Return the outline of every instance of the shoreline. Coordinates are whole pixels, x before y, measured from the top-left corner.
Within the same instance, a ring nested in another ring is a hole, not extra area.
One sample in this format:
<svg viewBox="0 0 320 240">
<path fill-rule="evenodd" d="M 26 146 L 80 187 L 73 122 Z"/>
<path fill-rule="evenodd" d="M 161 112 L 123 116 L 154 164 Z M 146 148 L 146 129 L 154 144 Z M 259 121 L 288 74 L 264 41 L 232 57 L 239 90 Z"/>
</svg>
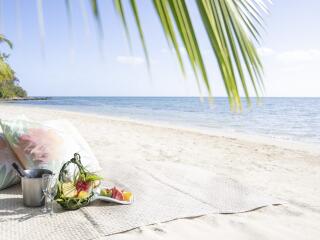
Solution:
<svg viewBox="0 0 320 240">
<path fill-rule="evenodd" d="M 105 114 L 101 114 L 92 112 L 87 112 L 77 111 L 62 109 L 51 107 L 41 107 L 33 105 L 18 105 L 11 105 L 11 107 L 16 107 L 28 109 L 29 108 L 36 109 L 40 111 L 44 110 L 47 111 L 54 111 L 62 113 L 66 113 L 77 114 L 85 116 L 91 116 L 101 118 L 112 121 L 118 121 L 148 126 L 188 132 L 210 136 L 215 137 L 223 137 L 227 139 L 258 143 L 268 145 L 294 150 L 298 150 L 305 151 L 309 152 L 313 154 L 320 154 L 320 144 L 304 142 L 302 142 L 286 139 L 275 138 L 257 133 L 253 134 L 249 133 L 245 133 L 226 131 L 215 129 L 204 128 L 192 126 L 183 126 L 176 122 L 174 123 L 165 122 L 149 120 L 135 119 L 127 117 L 123 117 L 113 116 Z M 0 100 L 0 105 L 2 103 Z"/>
</svg>

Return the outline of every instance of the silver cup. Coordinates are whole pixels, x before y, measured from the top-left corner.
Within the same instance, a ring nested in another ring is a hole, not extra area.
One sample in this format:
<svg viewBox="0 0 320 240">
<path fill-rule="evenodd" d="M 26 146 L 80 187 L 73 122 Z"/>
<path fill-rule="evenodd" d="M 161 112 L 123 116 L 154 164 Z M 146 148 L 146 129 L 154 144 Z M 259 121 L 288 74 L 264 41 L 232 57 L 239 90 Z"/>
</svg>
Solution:
<svg viewBox="0 0 320 240">
<path fill-rule="evenodd" d="M 30 207 L 36 207 L 43 206 L 45 201 L 43 192 L 41 187 L 42 177 L 43 174 L 51 174 L 53 173 L 49 170 L 45 169 L 33 169 L 29 170 L 24 170 L 25 174 L 29 177 L 23 177 L 21 178 L 21 182 L 23 198 L 23 202 L 25 206 Z"/>
</svg>

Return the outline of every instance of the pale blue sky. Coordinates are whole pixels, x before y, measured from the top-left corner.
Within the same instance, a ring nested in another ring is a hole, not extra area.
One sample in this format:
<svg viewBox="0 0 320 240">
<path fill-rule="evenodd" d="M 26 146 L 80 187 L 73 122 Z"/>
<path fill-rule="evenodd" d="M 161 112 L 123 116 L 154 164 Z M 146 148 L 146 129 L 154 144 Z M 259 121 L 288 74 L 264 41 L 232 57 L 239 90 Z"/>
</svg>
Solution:
<svg viewBox="0 0 320 240">
<path fill-rule="evenodd" d="M 187 70 L 188 80 L 183 79 L 178 67 L 175 56 L 170 52 L 162 32 L 158 19 L 150 2 L 146 0 L 138 0 L 141 18 L 151 59 L 152 80 L 150 80 L 132 17 L 128 19 L 132 27 L 131 34 L 134 48 L 131 54 L 121 24 L 110 1 L 99 1 L 103 22 L 104 33 L 103 48 L 99 50 L 96 27 L 89 11 L 88 22 L 83 17 L 81 9 L 81 0 L 71 0 L 73 29 L 72 34 L 68 30 L 67 19 L 64 0 L 44 0 L 45 36 L 45 60 L 41 55 L 39 28 L 36 0 L 1 0 L 0 32 L 5 34 L 14 44 L 14 48 L 11 52 L 10 62 L 20 80 L 22 86 L 32 95 L 69 96 L 195 96 L 199 93 L 190 69 Z M 318 25 L 320 21 L 320 0 L 276 0 L 270 7 L 271 14 L 265 17 L 267 33 L 263 33 L 263 41 L 259 49 L 265 66 L 265 74 L 266 96 L 315 96 L 320 97 L 320 81 L 319 77 L 320 55 L 320 31 Z M 203 44 L 203 50 L 213 87 L 213 95 L 218 96 L 225 96 L 224 89 L 202 28 L 196 22 L 197 30 Z M 190 10 L 197 21 L 197 9 L 190 4 Z M 88 1 L 82 0 L 87 8 Z"/>
</svg>

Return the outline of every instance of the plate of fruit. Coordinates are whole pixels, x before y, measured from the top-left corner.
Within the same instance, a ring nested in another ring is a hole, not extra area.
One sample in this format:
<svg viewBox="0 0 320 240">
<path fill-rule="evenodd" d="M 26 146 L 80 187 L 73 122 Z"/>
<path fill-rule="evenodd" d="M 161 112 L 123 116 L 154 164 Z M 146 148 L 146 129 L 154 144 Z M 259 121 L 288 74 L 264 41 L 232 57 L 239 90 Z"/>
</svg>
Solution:
<svg viewBox="0 0 320 240">
<path fill-rule="evenodd" d="M 94 189 L 94 200 L 98 199 L 103 201 L 120 204 L 125 205 L 129 205 L 133 203 L 134 202 L 134 198 L 132 192 L 131 192 L 126 189 L 121 189 L 118 187 L 108 187 L 104 185 L 105 186 L 99 186 L 98 188 Z"/>
</svg>

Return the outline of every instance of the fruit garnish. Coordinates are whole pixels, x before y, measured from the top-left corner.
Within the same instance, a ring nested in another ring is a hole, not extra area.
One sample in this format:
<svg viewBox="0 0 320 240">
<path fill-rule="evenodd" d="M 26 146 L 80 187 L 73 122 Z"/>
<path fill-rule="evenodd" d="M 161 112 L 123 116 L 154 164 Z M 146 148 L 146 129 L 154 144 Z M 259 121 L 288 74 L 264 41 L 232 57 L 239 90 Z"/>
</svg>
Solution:
<svg viewBox="0 0 320 240">
<path fill-rule="evenodd" d="M 116 199 L 120 201 L 123 201 L 124 199 L 123 193 L 118 189 L 115 187 L 113 188 L 112 189 L 112 198 Z"/>
<path fill-rule="evenodd" d="M 132 197 L 132 193 L 127 191 L 123 191 L 123 195 L 124 201 L 130 202 Z"/>
</svg>

